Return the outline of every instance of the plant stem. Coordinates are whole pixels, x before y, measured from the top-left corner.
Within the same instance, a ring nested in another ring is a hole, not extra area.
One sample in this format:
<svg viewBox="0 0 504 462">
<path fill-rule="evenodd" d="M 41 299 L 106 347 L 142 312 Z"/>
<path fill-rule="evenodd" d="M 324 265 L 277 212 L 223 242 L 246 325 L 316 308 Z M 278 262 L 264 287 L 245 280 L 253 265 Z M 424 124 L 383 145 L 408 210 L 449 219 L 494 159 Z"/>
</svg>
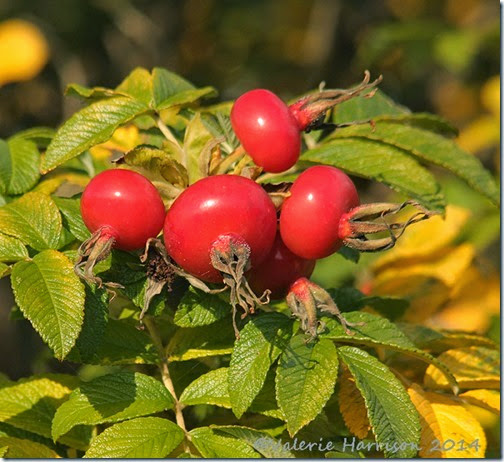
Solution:
<svg viewBox="0 0 504 462">
<path fill-rule="evenodd" d="M 180 147 L 180 144 L 171 131 L 162 120 L 160 117 L 156 117 L 156 123 L 158 127 L 163 134 L 167 139 L 168 140 Z"/>
<path fill-rule="evenodd" d="M 242 145 L 240 145 L 230 154 L 221 161 L 211 173 L 212 174 L 222 174 L 226 172 L 231 165 L 235 162 L 239 160 L 245 155 L 245 151 Z"/>
<path fill-rule="evenodd" d="M 159 364 L 158 364 L 161 375 L 162 381 L 172 396 L 175 402 L 175 409 L 176 423 L 185 433 L 189 440 L 189 435 L 187 431 L 182 410 L 183 406 L 179 401 L 174 388 L 173 382 L 171 378 L 168 366 L 168 360 L 164 349 L 159 331 L 152 317 L 146 316 L 143 321 L 158 352 L 159 358 Z"/>
</svg>

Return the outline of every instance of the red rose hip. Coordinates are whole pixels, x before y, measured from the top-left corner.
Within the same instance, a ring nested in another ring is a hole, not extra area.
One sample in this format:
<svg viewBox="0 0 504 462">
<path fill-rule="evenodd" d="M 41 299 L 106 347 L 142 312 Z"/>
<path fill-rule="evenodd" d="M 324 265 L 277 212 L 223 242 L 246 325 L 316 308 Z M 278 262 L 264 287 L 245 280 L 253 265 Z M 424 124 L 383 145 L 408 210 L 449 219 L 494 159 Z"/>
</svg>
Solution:
<svg viewBox="0 0 504 462">
<path fill-rule="evenodd" d="M 242 144 L 245 150 L 252 158 L 255 164 L 261 167 L 267 172 L 276 173 L 284 171 L 293 166 L 299 158 L 301 146 L 300 130 L 297 122 L 287 105 L 272 92 L 262 89 L 256 89 L 245 93 L 236 100 L 231 111 L 231 122 L 237 137 Z"/>
</svg>

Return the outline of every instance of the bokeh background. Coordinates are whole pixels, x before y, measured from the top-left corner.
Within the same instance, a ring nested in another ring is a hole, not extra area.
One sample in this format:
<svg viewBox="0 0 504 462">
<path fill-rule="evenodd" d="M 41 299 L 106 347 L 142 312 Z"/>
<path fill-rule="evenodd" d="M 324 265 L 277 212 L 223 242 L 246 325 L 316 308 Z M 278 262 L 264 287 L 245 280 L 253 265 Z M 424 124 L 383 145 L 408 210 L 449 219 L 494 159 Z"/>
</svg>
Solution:
<svg viewBox="0 0 504 462">
<path fill-rule="evenodd" d="M 79 102 L 62 96 L 67 83 L 115 87 L 135 66 L 162 66 L 181 74 L 199 86 L 212 85 L 219 89 L 221 100 L 229 100 L 254 87 L 269 88 L 287 100 L 325 82 L 327 87 L 347 87 L 361 80 L 364 69 L 385 76 L 380 88 L 395 100 L 415 111 L 430 111 L 444 116 L 460 130 L 459 144 L 481 160 L 498 179 L 500 172 L 500 6 L 497 0 L 99 0 L 0 0 L 0 137 L 6 138 L 19 130 L 35 125 L 56 126 L 79 107 Z M 366 255 L 357 265 L 335 256 L 319 263 L 314 278 L 328 287 L 350 283 L 366 293 L 392 294 L 409 298 L 412 306 L 406 319 L 436 327 L 478 331 L 499 341 L 500 272 L 499 213 L 486 200 L 446 173 L 437 172 L 450 203 L 446 221 L 439 220 L 418 225 L 401 248 L 379 257 Z M 57 363 L 25 320 L 11 321 L 13 303 L 6 280 L 0 280 L 0 370 L 14 379 L 34 373 L 72 369 L 73 365 Z M 358 185 L 365 202 L 393 198 L 389 190 L 360 180 Z M 482 418 L 498 432 L 495 421 L 483 414 Z"/>
</svg>

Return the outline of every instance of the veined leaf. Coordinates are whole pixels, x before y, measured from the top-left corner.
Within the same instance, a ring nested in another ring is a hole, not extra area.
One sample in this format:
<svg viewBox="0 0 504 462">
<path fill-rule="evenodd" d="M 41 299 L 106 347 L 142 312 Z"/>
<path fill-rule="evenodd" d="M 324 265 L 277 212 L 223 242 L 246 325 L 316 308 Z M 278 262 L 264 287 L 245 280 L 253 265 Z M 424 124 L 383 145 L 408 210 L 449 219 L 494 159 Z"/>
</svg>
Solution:
<svg viewBox="0 0 504 462">
<path fill-rule="evenodd" d="M 351 322 L 364 322 L 364 326 L 357 326 L 351 328 L 353 335 L 349 335 L 345 332 L 341 323 L 333 319 L 324 318 L 328 332 L 320 335 L 323 338 L 327 338 L 341 342 L 369 346 L 381 347 L 396 351 L 414 357 L 437 367 L 445 378 L 447 382 L 456 394 L 459 388 L 456 379 L 447 367 L 442 362 L 423 350 L 418 349 L 404 333 L 392 323 L 386 319 L 364 312 L 354 312 L 345 313 L 345 318 Z"/>
<path fill-rule="evenodd" d="M 211 428 L 215 433 L 220 434 L 229 435 L 246 443 L 266 458 L 294 458 L 294 455 L 282 445 L 282 442 L 275 439 L 266 433 L 255 429 L 241 426 L 230 426 L 212 426 Z"/>
<path fill-rule="evenodd" d="M 200 169 L 200 155 L 207 143 L 213 139 L 212 135 L 204 125 L 201 119 L 201 114 L 197 113 L 191 120 L 187 126 L 184 137 L 184 165 L 186 165 L 189 176 L 190 185 L 203 177 L 202 173 Z"/>
<path fill-rule="evenodd" d="M 64 359 L 73 346 L 80 332 L 84 317 L 84 287 L 74 272 L 73 266 L 69 259 L 59 252 L 52 250 L 47 250 L 37 254 L 31 261 L 22 261 L 15 264 L 12 271 L 11 280 L 16 302 L 25 317 L 29 319 L 35 329 L 54 352 L 55 356 L 59 359 Z"/>
<path fill-rule="evenodd" d="M 9 182 L 11 173 L 11 164 L 9 147 L 6 141 L 0 139 L 0 194 L 2 195 L 6 194 L 7 186 Z"/>
<path fill-rule="evenodd" d="M 39 169 L 40 159 L 40 154 L 36 144 L 29 140 L 21 138 L 10 138 L 7 142 L 8 150 L 7 154 L 8 158 L 1 161 L 0 174 L 5 182 L 6 187 L 5 192 L 11 195 L 21 194 L 31 189 L 37 182 L 40 177 Z"/>
<path fill-rule="evenodd" d="M 60 127 L 47 149 L 42 161 L 41 168 L 43 174 L 80 154 L 91 147 L 108 140 L 119 126 L 128 122 L 148 109 L 145 104 L 129 97 L 119 96 L 97 101 L 93 103 L 76 113 Z"/>
<path fill-rule="evenodd" d="M 346 346 L 338 348 L 338 354 L 348 368 L 355 379 L 355 382 L 365 401 L 369 420 L 377 442 L 383 449 L 387 457 L 399 457 L 408 458 L 415 457 L 420 439 L 420 433 L 421 429 L 418 414 L 403 386 L 387 367 L 374 357 L 364 351 L 354 347 Z"/>
<path fill-rule="evenodd" d="M 331 138 L 347 138 L 362 137 L 366 139 L 387 143 L 408 152 L 422 160 L 448 169 L 463 179 L 474 189 L 489 198 L 495 205 L 499 205 L 499 191 L 496 184 L 491 175 L 483 166 L 477 157 L 459 148 L 456 143 L 438 134 L 412 126 L 388 121 L 377 121 L 373 127 L 366 125 L 356 125 L 335 131 Z"/>
<path fill-rule="evenodd" d="M 176 106 L 180 106 L 189 104 L 194 103 L 199 100 L 203 98 L 208 98 L 212 97 L 217 96 L 217 91 L 212 87 L 208 86 L 206 87 L 198 88 L 182 91 L 168 97 L 159 104 L 158 104 L 156 108 L 158 111 L 170 108 Z"/>
<path fill-rule="evenodd" d="M 83 384 L 72 393 L 67 401 L 59 407 L 53 420 L 52 429 L 52 436 L 55 441 L 61 436 L 77 425 L 94 425 L 107 422 L 115 422 L 151 414 L 173 408 L 173 398 L 165 387 L 158 380 L 143 374 L 123 371 L 99 377 Z"/>
<path fill-rule="evenodd" d="M 228 390 L 228 368 L 223 367 L 209 372 L 199 377 L 186 387 L 180 397 L 180 403 L 187 405 L 207 404 L 214 405 L 226 408 L 231 408 L 231 405 Z"/>
<path fill-rule="evenodd" d="M 373 118 L 374 122 L 379 121 L 386 122 L 397 123 L 422 129 L 449 137 L 457 136 L 459 132 L 457 128 L 452 125 L 446 120 L 439 116 L 429 113 L 407 113 L 409 114 L 395 115 L 397 116 L 389 115 L 383 115 Z"/>
<path fill-rule="evenodd" d="M 57 207 L 50 197 L 44 194 L 37 192 L 31 192 L 22 196 L 21 198 L 7 204 L 0 208 L 0 228 L 2 233 L 18 238 L 25 244 L 37 250 L 43 250 L 57 247 L 59 242 L 62 229 L 62 222 L 60 214 Z"/>
<path fill-rule="evenodd" d="M 240 338 L 236 342 L 231 357 L 228 380 L 230 400 L 233 411 L 238 418 L 247 410 L 263 386 L 268 370 L 285 348 L 292 333 L 292 321 L 284 315 L 277 313 L 269 313 L 252 319 L 241 331 Z"/>
<path fill-rule="evenodd" d="M 10 270 L 11 268 L 7 264 L 0 262 L 0 279 L 10 274 Z"/>
<path fill-rule="evenodd" d="M 191 441 L 204 458 L 260 458 L 260 455 L 255 451 L 246 443 L 231 436 L 225 436 L 217 433 L 209 427 L 201 427 L 193 429 L 189 432 L 191 436 Z"/>
<path fill-rule="evenodd" d="M 440 187 L 430 172 L 423 167 L 405 151 L 389 144 L 360 137 L 333 139 L 303 153 L 300 160 L 312 163 L 317 163 L 336 166 L 350 174 L 375 180 L 383 183 L 395 190 L 419 201 L 432 210 L 444 210 L 444 200 Z"/>
<path fill-rule="evenodd" d="M 132 458 L 136 459 L 153 458 L 164 458 L 174 450 L 184 439 L 184 433 L 182 429 L 167 419 L 155 417 L 144 417 L 118 423 L 106 429 L 93 439 L 90 447 L 84 457 L 89 458 Z"/>
<path fill-rule="evenodd" d="M 61 458 L 55 451 L 44 445 L 30 440 L 11 437 L 0 437 L 0 447 L 6 447 L 8 448 L 4 456 L 9 459 L 44 459 Z"/>
<path fill-rule="evenodd" d="M 57 197 L 52 198 L 56 204 L 64 218 L 69 230 L 78 240 L 83 241 L 87 240 L 91 234 L 84 224 L 80 210 L 80 200 L 76 199 Z"/>
<path fill-rule="evenodd" d="M 470 347 L 460 348 L 448 350 L 438 356 L 438 360 L 444 364 L 453 374 L 456 378 L 461 388 L 465 389 L 478 388 L 487 388 L 496 389 L 500 388 L 500 368 L 499 351 L 479 346 L 472 346 Z M 425 372 L 424 383 L 426 387 L 437 389 L 444 389 L 449 387 L 446 378 L 435 365 L 430 365 Z"/>
<path fill-rule="evenodd" d="M 29 255 L 27 250 L 23 243 L 19 240 L 13 237 L 8 236 L 0 233 L 0 262 L 15 262 L 20 260 L 27 259 Z"/>
<path fill-rule="evenodd" d="M 288 431 L 291 436 L 295 435 L 300 429 L 317 417 L 333 393 L 338 373 L 338 357 L 335 346 L 330 340 L 322 339 L 315 343 L 306 343 L 305 335 L 294 336 L 280 358 L 276 378 L 276 394 L 279 406 L 285 415 Z"/>
<path fill-rule="evenodd" d="M 215 294 L 207 294 L 201 291 L 197 291 L 190 287 L 183 297 L 175 314 L 174 320 L 175 324 L 181 327 L 192 327 L 209 325 L 225 317 L 230 315 L 230 305 Z"/>
<path fill-rule="evenodd" d="M 412 384 L 408 391 L 412 401 L 421 416 L 422 429 L 419 454 L 421 457 L 436 458 L 481 458 L 485 457 L 486 443 L 485 434 L 478 421 L 460 404 L 448 397 L 436 393 L 423 391 L 417 384 Z M 477 446 L 473 444 L 477 440 Z M 461 446 L 460 440 L 464 441 Z"/>
<path fill-rule="evenodd" d="M 32 141 L 39 147 L 46 148 L 50 142 L 55 133 L 55 129 L 48 127 L 33 127 L 18 132 L 9 138 L 11 140 L 15 140 L 20 139 Z"/>
<path fill-rule="evenodd" d="M 338 396 L 339 408 L 345 424 L 352 434 L 362 440 L 366 438 L 371 428 L 367 414 L 367 411 L 364 399 L 359 390 L 355 384 L 355 380 L 347 368 L 344 368 L 339 382 L 339 391 Z"/>
<path fill-rule="evenodd" d="M 493 412 L 500 415 L 500 390 L 475 389 L 464 392 L 458 396 L 468 403 L 480 407 L 484 408 Z"/>
<path fill-rule="evenodd" d="M 108 88 L 102 87 L 94 87 L 90 88 L 76 83 L 71 83 L 66 86 L 65 91 L 65 96 L 69 96 L 76 97 L 87 100 L 98 100 L 116 96 L 118 95 L 116 91 Z"/>
<path fill-rule="evenodd" d="M 130 96 L 148 106 L 152 105 L 153 98 L 152 77 L 149 71 L 141 67 L 137 67 L 116 87 L 115 92 L 121 94 Z"/>
</svg>

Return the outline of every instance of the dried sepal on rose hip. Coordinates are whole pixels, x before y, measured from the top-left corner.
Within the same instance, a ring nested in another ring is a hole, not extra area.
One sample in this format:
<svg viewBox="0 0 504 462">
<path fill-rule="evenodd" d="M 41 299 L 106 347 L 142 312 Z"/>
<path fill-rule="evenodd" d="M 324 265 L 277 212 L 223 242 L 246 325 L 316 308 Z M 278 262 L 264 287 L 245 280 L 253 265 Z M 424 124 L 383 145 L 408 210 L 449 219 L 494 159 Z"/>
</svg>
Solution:
<svg viewBox="0 0 504 462">
<path fill-rule="evenodd" d="M 244 274 L 252 267 L 260 264 L 267 256 L 273 244 L 277 226 L 277 217 L 275 208 L 267 193 L 255 182 L 247 178 L 234 175 L 215 175 L 200 180 L 189 187 L 173 202 L 166 216 L 164 227 L 164 239 L 167 252 L 180 268 L 194 277 L 209 283 L 223 283 L 230 288 L 230 300 L 233 307 L 233 324 L 238 337 L 238 332 L 235 321 L 236 307 L 240 306 L 244 310 L 243 317 L 253 311 L 256 305 L 267 303 L 267 294 L 258 298 L 250 288 Z"/>
<path fill-rule="evenodd" d="M 358 193 L 351 179 L 343 171 L 331 166 L 315 166 L 307 169 L 295 180 L 281 207 L 280 220 L 280 231 L 284 244 L 295 254 L 306 259 L 319 259 L 331 255 L 344 245 L 362 251 L 377 251 L 391 248 L 409 225 L 428 218 L 436 213 L 428 210 L 415 201 L 407 201 L 401 204 L 379 203 L 359 205 Z M 415 213 L 403 222 L 393 222 L 394 216 L 409 205 L 416 209 Z M 386 232 L 387 236 L 370 239 L 371 235 Z"/>
<path fill-rule="evenodd" d="M 237 137 L 256 165 L 262 167 L 266 172 L 277 173 L 285 171 L 292 167 L 298 160 L 301 152 L 301 132 L 322 128 L 327 111 L 341 103 L 376 87 L 381 80 L 381 77 L 370 83 L 370 74 L 366 70 L 364 79 L 361 84 L 353 88 L 345 90 L 323 90 L 307 96 L 288 106 L 276 95 L 269 90 L 261 89 L 254 89 L 243 94 L 234 103 L 231 113 L 231 123 Z M 365 97 L 372 97 L 374 92 L 370 91 Z"/>
<path fill-rule="evenodd" d="M 301 329 L 309 335 L 309 340 L 316 338 L 325 328 L 324 323 L 318 319 L 317 311 L 325 312 L 337 317 L 347 335 L 354 335 L 354 332 L 348 328 L 366 325 L 364 322 L 360 322 L 354 323 L 347 321 L 340 311 L 336 304 L 329 294 L 322 288 L 305 277 L 297 279 L 291 286 L 286 299 L 291 312 L 301 321 Z"/>
<path fill-rule="evenodd" d="M 108 256 L 112 248 L 128 251 L 142 249 L 149 238 L 157 236 L 163 227 L 165 212 L 164 204 L 157 190 L 149 180 L 140 174 L 130 170 L 120 169 L 111 169 L 96 175 L 87 185 L 82 195 L 80 204 L 82 217 L 85 225 L 93 235 L 80 246 L 78 259 L 75 266 L 76 273 L 90 283 L 102 284 L 101 279 L 93 274 L 94 265 Z M 106 283 L 110 286 L 118 286 L 112 283 Z"/>
</svg>

